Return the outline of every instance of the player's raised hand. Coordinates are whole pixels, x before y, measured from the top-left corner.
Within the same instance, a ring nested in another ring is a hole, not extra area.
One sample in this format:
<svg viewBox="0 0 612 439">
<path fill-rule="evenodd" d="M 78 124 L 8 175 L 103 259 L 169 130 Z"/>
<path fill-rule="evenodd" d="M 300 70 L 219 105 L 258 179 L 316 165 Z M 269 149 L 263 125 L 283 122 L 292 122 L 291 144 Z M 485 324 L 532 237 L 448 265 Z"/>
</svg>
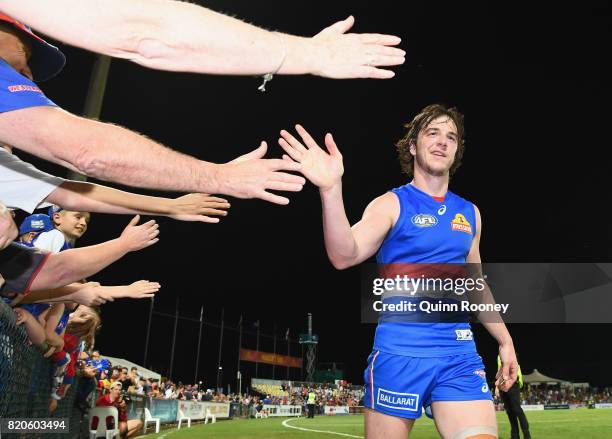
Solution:
<svg viewBox="0 0 612 439">
<path fill-rule="evenodd" d="M 158 234 L 159 236 L 159 226 L 154 219 L 142 224 L 137 225 L 140 219 L 140 215 L 136 215 L 130 222 L 119 237 L 122 241 L 125 247 L 128 252 L 137 251 L 152 245 L 159 241 Z"/>
<path fill-rule="evenodd" d="M 231 208 L 227 200 L 206 194 L 194 193 L 182 196 L 173 200 L 172 213 L 168 216 L 174 219 L 184 221 L 197 221 L 211 223 L 218 223 L 220 219 L 211 217 L 211 215 L 218 216 L 225 216 L 229 213 L 225 210 Z"/>
<path fill-rule="evenodd" d="M 311 39 L 317 49 L 315 49 L 313 74 L 331 78 L 365 78 L 386 79 L 394 77 L 394 72 L 380 67 L 394 66 L 403 64 L 405 60 L 405 51 L 394 47 L 400 43 L 401 39 L 397 36 L 380 34 L 361 34 L 347 33 L 354 24 L 355 20 L 352 15 L 346 19 L 338 22 L 324 29 Z"/>
<path fill-rule="evenodd" d="M 495 385 L 503 391 L 508 391 L 512 386 L 516 380 L 518 375 L 518 363 L 513 344 L 508 344 L 506 345 L 500 345 L 499 350 L 499 354 L 501 362 L 501 366 L 496 375 L 496 381 Z"/>
<path fill-rule="evenodd" d="M 322 190 L 325 191 L 340 183 L 344 171 L 342 156 L 331 134 L 326 134 L 325 141 L 327 152 L 322 149 L 302 126 L 298 124 L 295 127 L 303 142 L 298 140 L 285 129 L 280 132 L 281 137 L 278 141 L 279 144 L 288 155 L 283 157 L 287 161 L 292 159 L 302 165 L 301 173 L 311 182 Z"/>
<path fill-rule="evenodd" d="M 302 190 L 305 181 L 303 177 L 294 175 L 283 171 L 300 171 L 301 167 L 299 163 L 278 159 L 264 159 L 267 149 L 267 143 L 262 141 L 258 148 L 227 163 L 220 166 L 216 179 L 219 192 L 239 198 L 257 198 L 277 204 L 285 205 L 289 203 L 289 199 L 269 192 L 267 190 L 298 192 Z"/>
</svg>

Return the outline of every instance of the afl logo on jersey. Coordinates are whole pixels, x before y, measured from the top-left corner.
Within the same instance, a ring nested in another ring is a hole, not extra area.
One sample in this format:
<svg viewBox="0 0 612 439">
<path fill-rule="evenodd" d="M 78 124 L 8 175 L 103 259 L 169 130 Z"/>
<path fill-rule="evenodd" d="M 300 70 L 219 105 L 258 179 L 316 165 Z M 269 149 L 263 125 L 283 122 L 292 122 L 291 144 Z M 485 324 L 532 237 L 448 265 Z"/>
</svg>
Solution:
<svg viewBox="0 0 612 439">
<path fill-rule="evenodd" d="M 415 226 L 423 228 L 435 226 L 438 222 L 438 220 L 435 216 L 428 214 L 417 214 L 412 217 L 411 221 Z"/>
<path fill-rule="evenodd" d="M 472 229 L 470 224 L 467 220 L 463 214 L 457 213 L 454 218 L 451 222 L 451 227 L 452 231 L 459 231 L 467 233 L 471 235 L 472 233 Z"/>
</svg>

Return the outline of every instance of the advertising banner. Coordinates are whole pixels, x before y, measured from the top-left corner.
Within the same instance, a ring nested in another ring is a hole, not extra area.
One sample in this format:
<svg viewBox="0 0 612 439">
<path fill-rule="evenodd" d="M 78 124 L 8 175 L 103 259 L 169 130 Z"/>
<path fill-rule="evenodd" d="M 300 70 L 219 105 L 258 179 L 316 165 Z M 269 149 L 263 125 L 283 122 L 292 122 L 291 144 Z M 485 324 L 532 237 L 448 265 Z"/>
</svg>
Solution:
<svg viewBox="0 0 612 439">
<path fill-rule="evenodd" d="M 302 406 L 296 405 L 278 405 L 264 404 L 262 410 L 267 410 L 268 416 L 273 417 L 281 417 L 301 416 L 302 412 Z"/>
<path fill-rule="evenodd" d="M 205 419 L 207 409 L 217 418 L 229 418 L 230 403 L 207 402 L 191 401 L 178 401 L 178 409 L 182 411 L 185 416 L 189 417 L 193 420 Z"/>
<path fill-rule="evenodd" d="M 281 366 L 298 368 L 302 368 L 302 359 L 298 357 L 292 357 L 272 353 L 240 348 L 240 360 Z"/>
<path fill-rule="evenodd" d="M 216 416 L 216 418 L 229 418 L 230 414 L 230 403 L 206 402 L 200 402 L 203 406 L 204 416 L 208 408 L 212 414 Z"/>
<path fill-rule="evenodd" d="M 193 420 L 205 419 L 205 412 L 202 405 L 203 403 L 191 401 L 178 401 L 178 410 L 182 411 L 185 416 L 189 417 Z"/>
<path fill-rule="evenodd" d="M 348 415 L 349 413 L 349 407 L 347 406 L 326 406 L 325 405 L 324 410 L 325 415 Z"/>
<path fill-rule="evenodd" d="M 569 404 L 546 404 L 548 405 L 544 405 L 544 410 L 551 410 L 566 409 L 570 409 Z"/>
<path fill-rule="evenodd" d="M 544 405 L 542 404 L 533 404 L 529 405 L 521 405 L 521 408 L 525 411 L 535 411 L 544 410 Z"/>
<path fill-rule="evenodd" d="M 175 422 L 177 418 L 177 404 L 176 400 L 172 400 L 156 399 L 151 399 L 150 410 L 153 417 L 161 419 L 161 423 L 166 423 Z"/>
<path fill-rule="evenodd" d="M 142 395 L 129 394 L 126 399 L 130 401 L 127 405 L 127 411 L 128 419 L 142 419 L 144 416 L 144 409 L 146 405 L 146 397 Z"/>
</svg>

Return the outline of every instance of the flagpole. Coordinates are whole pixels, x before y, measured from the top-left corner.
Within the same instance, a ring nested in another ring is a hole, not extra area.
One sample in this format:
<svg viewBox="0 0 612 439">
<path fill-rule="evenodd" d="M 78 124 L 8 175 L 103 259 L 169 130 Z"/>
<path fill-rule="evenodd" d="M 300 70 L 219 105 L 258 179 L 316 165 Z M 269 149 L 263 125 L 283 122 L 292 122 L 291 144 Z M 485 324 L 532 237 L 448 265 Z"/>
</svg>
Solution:
<svg viewBox="0 0 612 439">
<path fill-rule="evenodd" d="M 173 334 L 173 338 L 171 350 L 170 369 L 169 373 L 169 377 L 172 381 L 173 366 L 175 349 L 175 345 L 177 329 L 179 314 L 179 299 L 177 295 L 176 302 L 175 321 Z"/>
<path fill-rule="evenodd" d="M 286 333 L 285 337 L 287 342 L 287 356 L 290 357 L 290 342 L 289 333 L 289 329 L 288 327 Z M 287 381 L 289 381 L 290 377 L 290 368 L 288 363 L 287 368 Z"/>
<path fill-rule="evenodd" d="M 219 342 L 218 362 L 217 377 L 217 388 L 222 387 L 220 383 L 221 377 L 222 366 L 221 365 L 221 361 L 222 345 L 223 341 L 224 321 L 224 308 L 222 308 L 221 319 L 220 337 Z"/>
<path fill-rule="evenodd" d="M 239 393 L 240 395 L 241 384 L 240 386 L 241 380 L 241 356 L 242 330 L 242 325 L 243 317 L 241 313 L 238 325 L 239 336 L 238 341 L 238 350 L 237 371 L 237 376 Z"/>
<path fill-rule="evenodd" d="M 198 383 L 198 378 L 199 362 L 201 346 L 202 335 L 203 319 L 203 304 L 201 307 L 200 319 L 199 332 L 199 334 L 196 359 L 195 370 L 194 379 L 194 383 Z"/>
<path fill-rule="evenodd" d="M 150 301 L 150 305 L 148 321 L 146 337 L 145 344 L 145 348 L 143 362 L 143 367 L 147 368 L 148 347 L 149 347 L 150 332 L 151 328 L 152 317 L 154 306 L 154 296 L 152 296 Z"/>
<path fill-rule="evenodd" d="M 259 354 L 259 349 L 260 329 L 260 322 L 258 319 L 256 323 L 257 325 L 257 333 L 256 346 L 256 350 Z M 256 362 L 255 365 L 255 378 L 258 378 L 258 366 L 259 362 Z"/>
<path fill-rule="evenodd" d="M 273 327 L 273 347 L 274 359 L 276 363 L 276 340 L 277 342 L 276 335 L 276 324 L 274 324 Z M 274 381 L 275 377 L 275 364 L 273 364 L 272 367 L 272 378 Z"/>
</svg>

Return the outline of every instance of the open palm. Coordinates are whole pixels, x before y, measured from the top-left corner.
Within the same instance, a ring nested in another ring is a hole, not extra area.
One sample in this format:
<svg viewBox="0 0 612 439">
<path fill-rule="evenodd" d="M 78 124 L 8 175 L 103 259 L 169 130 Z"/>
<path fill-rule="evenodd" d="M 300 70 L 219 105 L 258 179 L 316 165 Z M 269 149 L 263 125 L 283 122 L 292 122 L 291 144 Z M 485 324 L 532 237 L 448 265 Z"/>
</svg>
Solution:
<svg viewBox="0 0 612 439">
<path fill-rule="evenodd" d="M 306 130 L 299 124 L 295 127 L 303 142 L 298 141 L 295 137 L 285 130 L 281 130 L 281 137 L 279 140 L 279 144 L 288 155 L 283 157 L 287 160 L 293 160 L 301 164 L 301 172 L 309 181 L 323 190 L 328 189 L 340 182 L 344 171 L 342 157 L 333 139 L 332 135 L 328 133 L 325 137 L 325 144 L 328 152 L 324 151 L 314 140 Z"/>
</svg>

